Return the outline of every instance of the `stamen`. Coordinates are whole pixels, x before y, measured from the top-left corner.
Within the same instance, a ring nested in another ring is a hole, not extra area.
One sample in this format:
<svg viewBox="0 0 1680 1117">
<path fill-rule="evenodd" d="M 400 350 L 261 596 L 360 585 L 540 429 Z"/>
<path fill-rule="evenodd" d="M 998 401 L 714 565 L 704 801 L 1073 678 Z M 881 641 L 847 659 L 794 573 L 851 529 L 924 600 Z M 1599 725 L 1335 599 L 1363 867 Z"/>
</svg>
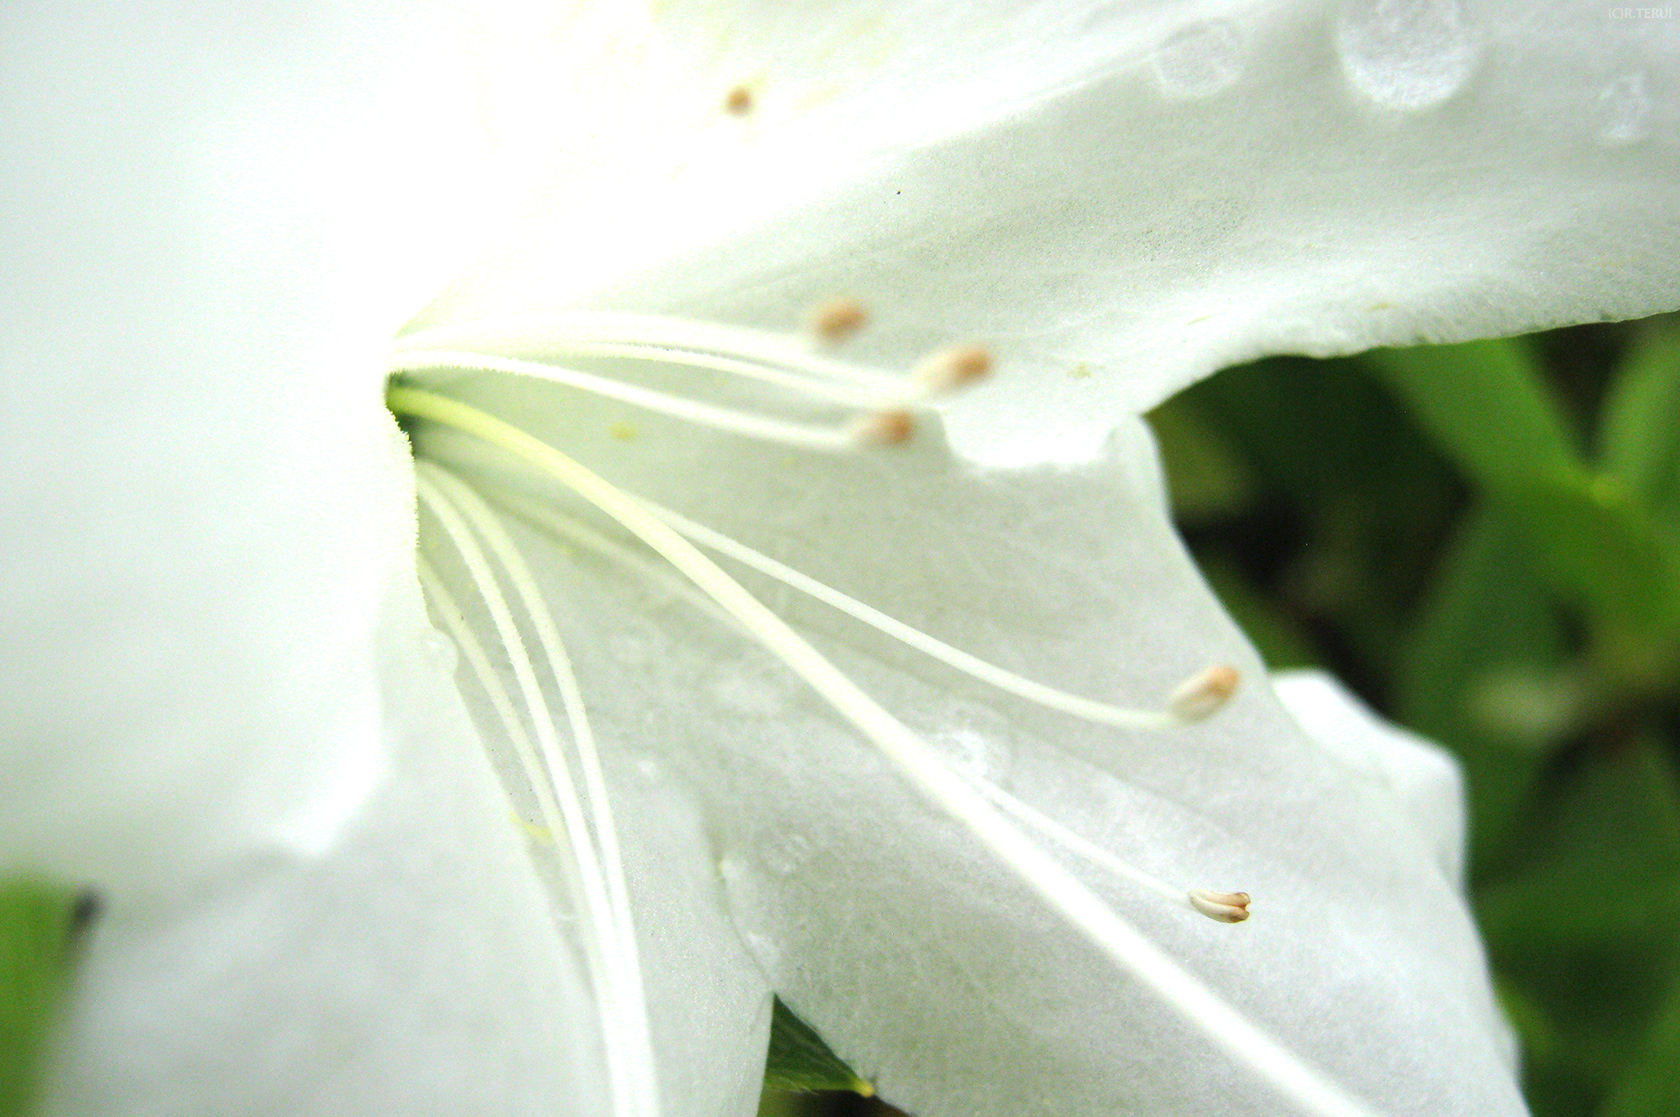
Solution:
<svg viewBox="0 0 1680 1117">
<path fill-rule="evenodd" d="M 622 1000 L 626 1006 L 626 1022 L 636 1031 L 635 1041 L 647 1054 L 647 1065 L 652 1066 L 652 1045 L 645 1008 L 645 994 L 625 872 L 605 777 L 580 687 L 562 639 L 526 562 L 492 511 L 464 481 L 438 466 L 421 464 L 464 513 L 500 563 L 536 633 L 561 698 L 584 779 L 584 785 L 609 897 L 610 913 L 616 926 Z M 651 1094 L 641 1102 L 644 1112 L 658 1112 L 657 1098 Z M 635 1084 L 643 1090 L 657 1091 L 657 1082 L 649 1076 Z"/>
<path fill-rule="evenodd" d="M 902 622 L 723 534 L 651 502 L 643 501 L 643 506 L 686 537 L 828 605 L 865 624 L 969 676 L 1037 704 L 1094 723 L 1129 729 L 1152 730 L 1169 728 L 1184 722 L 1177 712 L 1137 710 L 1081 697 L 1024 677 L 954 647 L 909 624 Z"/>
<path fill-rule="evenodd" d="M 666 316 L 614 311 L 567 310 L 545 314 L 541 319 L 474 323 L 467 326 L 436 326 L 397 338 L 397 354 L 436 349 L 479 350 L 512 343 L 570 353 L 577 344 L 610 343 L 672 353 L 675 363 L 691 363 L 686 354 L 710 354 L 802 373 L 812 378 L 854 383 L 879 394 L 880 398 L 899 398 L 906 392 L 906 380 L 811 352 L 810 345 L 786 334 Z"/>
<path fill-rule="evenodd" d="M 937 351 L 920 362 L 912 373 L 913 380 L 928 395 L 941 395 L 969 385 L 983 378 L 991 371 L 993 360 L 989 350 L 979 345 L 961 345 Z"/>
<path fill-rule="evenodd" d="M 731 88 L 725 96 L 723 103 L 724 110 L 733 116 L 746 116 L 753 110 L 755 100 L 751 90 L 746 84 L 740 84 Z"/>
<path fill-rule="evenodd" d="M 1189 902 L 1201 913 L 1221 922 L 1236 923 L 1246 921 L 1249 917 L 1248 905 L 1251 897 L 1245 892 L 1221 892 L 1203 889 L 1193 889 L 1188 894 Z"/>
<path fill-rule="evenodd" d="M 546 762 L 547 778 L 524 733 L 510 736 L 552 834 L 565 834 L 573 859 L 561 859 L 594 927 L 585 939 L 608 1040 L 606 1050 L 615 1106 L 624 1117 L 657 1117 L 660 1110 L 633 935 L 627 939 L 628 911 L 613 911 L 622 889 L 607 884 L 577 789 L 571 776 L 531 659 L 487 559 L 470 532 L 460 510 L 437 481 L 460 483 L 438 467 L 421 461 L 416 479 L 419 498 L 442 526 L 478 590 L 504 646 Z M 483 651 L 465 652 L 471 664 Z"/>
<path fill-rule="evenodd" d="M 1091 842 L 989 781 L 972 779 L 974 786 L 999 807 L 1049 836 L 1055 841 L 1089 860 L 1176 905 L 1187 904 L 1187 893 L 1182 889 L 1173 888 L 1102 847 Z"/>
<path fill-rule="evenodd" d="M 726 373 L 773 384 L 820 399 L 853 406 L 872 407 L 903 398 L 906 393 L 904 384 L 883 377 L 879 388 L 865 388 L 851 381 L 835 381 L 762 363 L 701 351 L 627 342 L 568 341 L 552 347 L 556 355 L 571 358 L 620 358 Z M 426 351 L 414 350 L 409 352 L 417 356 Z"/>
<path fill-rule="evenodd" d="M 909 410 L 896 409 L 876 412 L 862 417 L 851 424 L 850 434 L 858 444 L 868 446 L 898 445 L 907 442 L 914 435 L 916 424 L 914 415 Z"/>
<path fill-rule="evenodd" d="M 1167 1001 L 1231 1055 L 1300 1106 L 1323 1117 L 1373 1117 L 1371 1110 L 1247 1019 L 1120 916 L 994 808 L 931 749 L 784 622 L 637 500 L 540 440 L 483 411 L 424 390 L 393 383 L 387 390 L 387 406 L 396 414 L 447 425 L 484 440 L 541 471 L 618 522 L 682 572 L 709 595 L 905 774 L 918 791 L 962 826 L 1095 947 Z"/>
<path fill-rule="evenodd" d="M 534 498 L 511 492 L 502 492 L 495 495 L 496 502 L 540 530 L 553 534 L 565 543 L 574 544 L 627 568 L 637 576 L 727 626 L 734 626 L 734 618 L 722 610 L 713 599 L 695 589 L 692 583 L 656 557 L 650 558 L 647 551 L 614 540 L 559 509 Z"/>
<path fill-rule="evenodd" d="M 1217 664 L 1209 667 L 1193 676 L 1174 691 L 1169 700 L 1168 706 L 1180 720 L 1187 723 L 1204 719 L 1224 706 L 1236 691 L 1241 676 L 1235 667 L 1225 664 Z"/>
<path fill-rule="evenodd" d="M 853 430 L 772 419 L 664 393 L 582 371 L 536 362 L 469 352 L 436 351 L 401 354 L 394 356 L 387 370 L 393 374 L 433 370 L 480 371 L 499 372 L 539 378 L 691 422 L 771 442 L 824 451 L 842 451 L 855 448 L 859 441 Z"/>
<path fill-rule="evenodd" d="M 868 322 L 868 312 L 862 305 L 851 299 L 842 296 L 829 299 L 820 304 L 809 313 L 808 320 L 811 331 L 823 342 L 833 344 L 843 341 L 858 332 Z"/>
</svg>

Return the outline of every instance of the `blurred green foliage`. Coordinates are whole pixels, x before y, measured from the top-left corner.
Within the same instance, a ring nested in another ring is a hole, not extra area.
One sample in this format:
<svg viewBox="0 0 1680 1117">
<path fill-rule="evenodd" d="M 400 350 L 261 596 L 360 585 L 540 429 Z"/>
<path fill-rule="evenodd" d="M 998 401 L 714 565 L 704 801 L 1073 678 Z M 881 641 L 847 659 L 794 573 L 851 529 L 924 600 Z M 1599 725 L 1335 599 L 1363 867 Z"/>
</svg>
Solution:
<svg viewBox="0 0 1680 1117">
<path fill-rule="evenodd" d="M 1212 586 L 1273 667 L 1319 665 L 1335 673 L 1387 716 L 1441 741 L 1459 756 L 1467 773 L 1472 841 L 1471 897 L 1486 936 L 1499 992 L 1524 1044 L 1525 1087 L 1536 1117 L 1667 1117 L 1680 1107 L 1680 819 L 1680 316 L 1460 345 L 1379 351 L 1341 360 L 1276 359 L 1220 372 L 1153 412 L 1180 527 Z M 861 1117 L 894 1112 L 857 1096 L 767 1094 L 763 1117 Z"/>
<path fill-rule="evenodd" d="M 96 905 L 91 895 L 32 878 L 0 879 L 0 1117 L 18 1117 L 27 1112 L 32 1098 L 36 1071 L 44 1041 L 54 1019 L 54 1010 L 70 978 L 80 934 L 93 916 Z"/>
</svg>

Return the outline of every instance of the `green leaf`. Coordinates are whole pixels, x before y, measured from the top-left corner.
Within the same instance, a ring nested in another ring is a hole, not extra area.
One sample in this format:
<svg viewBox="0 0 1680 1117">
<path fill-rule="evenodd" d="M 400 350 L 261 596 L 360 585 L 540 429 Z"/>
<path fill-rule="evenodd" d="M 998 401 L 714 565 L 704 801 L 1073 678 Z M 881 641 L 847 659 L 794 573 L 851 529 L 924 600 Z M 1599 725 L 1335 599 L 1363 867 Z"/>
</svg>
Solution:
<svg viewBox="0 0 1680 1117">
<path fill-rule="evenodd" d="M 1508 489 L 1499 498 L 1517 519 L 1530 543 L 1530 562 L 1562 598 L 1594 615 L 1636 632 L 1661 632 L 1680 620 L 1680 545 L 1664 534 L 1626 488 L 1610 478 L 1571 477 L 1543 479 Z"/>
<path fill-rule="evenodd" d="M 871 1096 L 875 1089 L 833 1053 L 819 1036 L 776 998 L 773 1005 L 772 1025 L 765 1079 L 766 1089 L 784 1091 L 840 1090 Z"/>
<path fill-rule="evenodd" d="M 1577 950 L 1615 943 L 1637 946 L 1649 953 L 1674 940 L 1673 913 L 1680 901 L 1680 785 L 1663 743 L 1643 738 L 1574 772 L 1539 826 L 1533 828 L 1521 864 L 1503 879 L 1481 890 L 1477 900 L 1484 927 L 1491 940 L 1515 944 L 1529 957 L 1555 949 Z"/>
<path fill-rule="evenodd" d="M 1456 474 L 1383 385 L 1360 372 L 1356 362 L 1278 358 L 1225 371 L 1189 389 L 1182 399 L 1213 425 L 1245 466 L 1254 491 L 1238 522 L 1215 524 L 1189 522 L 1199 561 L 1216 552 L 1228 555 L 1256 588 L 1273 596 L 1272 613 L 1318 637 L 1331 632 L 1333 642 L 1321 648 L 1347 674 L 1352 660 L 1354 676 L 1386 673 L 1445 528 L 1464 496 Z"/>
<path fill-rule="evenodd" d="M 1671 963 L 1680 947 L 1671 916 L 1680 897 L 1680 792 L 1666 742 L 1654 737 L 1632 739 L 1612 749 L 1580 750 L 1566 759 L 1543 805 L 1525 829 L 1521 854 L 1502 878 L 1477 890 L 1477 913 L 1506 992 L 1544 1009 L 1544 1020 L 1522 1020 L 1539 1042 L 1530 1048 L 1525 1077 L 1537 1113 L 1591 1113 L 1629 1072 L 1630 1058 L 1650 1042 L 1649 1029 L 1662 1018 Z"/>
<path fill-rule="evenodd" d="M 1226 610 L 1259 652 L 1269 669 L 1278 670 L 1322 666 L 1321 661 L 1314 649 L 1310 637 L 1278 605 L 1276 601 L 1256 588 L 1236 564 L 1215 557 L 1203 561 L 1203 575 Z"/>
<path fill-rule="evenodd" d="M 1514 338 L 1434 348 L 1372 351 L 1365 359 L 1402 398 L 1486 498 L 1508 506 L 1528 537 L 1530 562 L 1560 596 L 1594 616 L 1639 632 L 1657 632 L 1680 620 L 1680 541 L 1665 537 L 1629 488 L 1614 476 L 1595 476 L 1586 467 L 1526 343 Z M 1656 416 L 1642 416 L 1645 426 L 1662 425 Z"/>
<path fill-rule="evenodd" d="M 1642 1117 L 1673 1112 L 1680 1097 L 1680 965 L 1672 968 L 1665 995 L 1638 1053 L 1614 1084 L 1609 1097 L 1600 1111 L 1600 1117 Z"/>
<path fill-rule="evenodd" d="M 1578 448 L 1526 342 L 1519 339 L 1496 339 L 1449 346 L 1376 350 L 1364 355 L 1365 362 L 1396 392 L 1473 482 L 1483 488 L 1501 488 L 1545 477 L 1566 477 L 1582 471 Z"/>
<path fill-rule="evenodd" d="M 17 1117 L 27 1111 L 32 1100 L 42 1043 L 53 1021 L 55 1008 L 70 975 L 80 931 L 92 916 L 94 907 L 90 895 L 35 879 L 0 880 L 0 1117 Z"/>
<path fill-rule="evenodd" d="M 1599 439 L 1602 465 L 1673 530 L 1680 530 L 1680 327 L 1671 319 L 1644 332 L 1631 346 L 1617 370 L 1602 414 Z"/>
<path fill-rule="evenodd" d="M 1253 483 L 1245 464 L 1221 432 L 1183 397 L 1176 397 L 1147 415 L 1159 446 L 1175 516 L 1181 522 L 1199 521 L 1240 512 L 1252 497 Z"/>
<path fill-rule="evenodd" d="M 1523 538 L 1507 518 L 1495 511 L 1484 509 L 1470 512 L 1452 545 L 1404 649 L 1396 676 L 1398 714 L 1403 723 L 1451 746 L 1464 762 L 1475 821 L 1472 850 L 1478 866 L 1497 859 L 1510 841 L 1516 822 L 1560 728 L 1552 710 L 1525 708 L 1510 695 L 1525 682 L 1542 692 L 1541 703 L 1569 697 L 1559 672 L 1566 658 L 1566 636 L 1545 588 L 1527 568 Z"/>
</svg>

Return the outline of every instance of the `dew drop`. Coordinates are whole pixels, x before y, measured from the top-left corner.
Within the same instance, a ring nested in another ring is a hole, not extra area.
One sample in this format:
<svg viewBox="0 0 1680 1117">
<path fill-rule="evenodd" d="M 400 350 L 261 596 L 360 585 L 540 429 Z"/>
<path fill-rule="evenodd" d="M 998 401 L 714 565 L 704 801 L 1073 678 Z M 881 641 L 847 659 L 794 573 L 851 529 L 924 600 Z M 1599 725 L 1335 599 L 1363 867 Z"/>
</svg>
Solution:
<svg viewBox="0 0 1680 1117">
<path fill-rule="evenodd" d="M 749 860 L 730 854 L 719 861 L 719 875 L 723 883 L 728 911 L 742 942 L 753 957 L 766 977 L 773 979 L 779 968 L 781 952 L 765 921 L 767 896 L 764 880 Z"/>
<path fill-rule="evenodd" d="M 650 783 L 660 783 L 666 778 L 666 771 L 664 766 L 659 760 L 645 756 L 635 761 L 635 767 L 642 778 Z"/>
<path fill-rule="evenodd" d="M 456 671 L 459 661 L 459 653 L 454 641 L 442 632 L 430 630 L 422 638 L 423 647 L 426 658 L 442 672 L 452 674 Z"/>
<path fill-rule="evenodd" d="M 784 877 L 793 875 L 809 861 L 813 851 L 812 843 L 805 835 L 795 832 L 782 834 L 768 834 L 760 837 L 758 844 L 758 855 L 761 862 L 773 875 Z"/>
<path fill-rule="evenodd" d="M 1010 729 L 1005 719 L 989 708 L 970 703 L 958 703 L 951 707 L 939 728 L 927 735 L 928 742 L 965 774 L 1001 786 L 1006 784 L 1013 766 L 1013 754 Z"/>
<path fill-rule="evenodd" d="M 1353 84 L 1367 97 L 1385 107 L 1400 110 L 1420 110 L 1446 101 L 1464 85 L 1476 66 L 1476 49 L 1458 0 L 1345 0 L 1339 21 L 1338 42 L 1345 70 Z"/>
<path fill-rule="evenodd" d="M 1635 143 L 1645 138 L 1648 131 L 1651 103 L 1646 91 L 1644 72 L 1636 71 L 1619 77 L 1608 84 L 1599 95 L 1600 126 L 1598 136 L 1603 143 L 1617 146 Z"/>
<path fill-rule="evenodd" d="M 787 707 L 787 690 L 766 678 L 749 673 L 744 667 L 724 671 L 714 680 L 711 688 L 716 701 L 725 709 L 753 717 L 772 718 L 785 714 Z"/>
<path fill-rule="evenodd" d="M 758 932 L 744 932 L 743 937 L 744 943 L 759 965 L 762 972 L 767 975 L 777 973 L 782 951 L 769 936 Z"/>
<path fill-rule="evenodd" d="M 1190 25 L 1177 31 L 1160 44 L 1151 59 L 1156 77 L 1163 90 L 1170 96 L 1184 98 L 1201 98 L 1220 92 L 1235 82 L 1242 72 L 1242 35 L 1234 25 L 1224 20 L 1211 20 Z"/>
</svg>

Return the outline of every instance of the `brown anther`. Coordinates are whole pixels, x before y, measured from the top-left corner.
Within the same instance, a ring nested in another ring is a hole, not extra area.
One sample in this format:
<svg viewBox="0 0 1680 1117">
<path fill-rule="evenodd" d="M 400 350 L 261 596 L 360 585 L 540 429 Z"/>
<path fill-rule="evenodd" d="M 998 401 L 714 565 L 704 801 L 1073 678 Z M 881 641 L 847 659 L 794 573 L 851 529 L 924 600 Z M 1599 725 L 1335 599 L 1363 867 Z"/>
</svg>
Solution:
<svg viewBox="0 0 1680 1117">
<path fill-rule="evenodd" d="M 1249 919 L 1248 905 L 1251 897 L 1246 892 L 1221 892 L 1204 889 L 1193 889 L 1188 894 L 1189 903 L 1199 912 L 1217 921 L 1228 923 L 1238 923 Z"/>
<path fill-rule="evenodd" d="M 836 343 L 849 337 L 867 324 L 869 315 L 867 309 L 853 299 L 838 296 L 824 301 L 812 310 L 808 316 L 809 327 L 823 342 Z"/>
<path fill-rule="evenodd" d="M 1233 695 L 1240 681 L 1240 674 L 1235 667 L 1225 664 L 1217 664 L 1209 667 L 1193 676 L 1173 692 L 1168 701 L 1168 706 L 1172 713 L 1184 721 L 1201 720 L 1221 708 Z"/>
<path fill-rule="evenodd" d="M 746 84 L 740 84 L 731 88 L 725 96 L 723 103 L 724 110 L 733 116 L 746 116 L 752 111 L 755 101 L 752 91 Z"/>
<path fill-rule="evenodd" d="M 895 445 L 905 443 L 914 435 L 916 423 L 914 415 L 910 411 L 896 409 L 875 412 L 863 417 L 855 423 L 852 429 L 854 438 L 861 443 L 868 445 Z"/>
<path fill-rule="evenodd" d="M 993 360 L 989 350 L 979 345 L 969 344 L 946 348 L 929 355 L 914 369 L 913 378 L 917 384 L 930 393 L 942 393 L 966 386 L 984 377 L 991 371 Z"/>
</svg>

